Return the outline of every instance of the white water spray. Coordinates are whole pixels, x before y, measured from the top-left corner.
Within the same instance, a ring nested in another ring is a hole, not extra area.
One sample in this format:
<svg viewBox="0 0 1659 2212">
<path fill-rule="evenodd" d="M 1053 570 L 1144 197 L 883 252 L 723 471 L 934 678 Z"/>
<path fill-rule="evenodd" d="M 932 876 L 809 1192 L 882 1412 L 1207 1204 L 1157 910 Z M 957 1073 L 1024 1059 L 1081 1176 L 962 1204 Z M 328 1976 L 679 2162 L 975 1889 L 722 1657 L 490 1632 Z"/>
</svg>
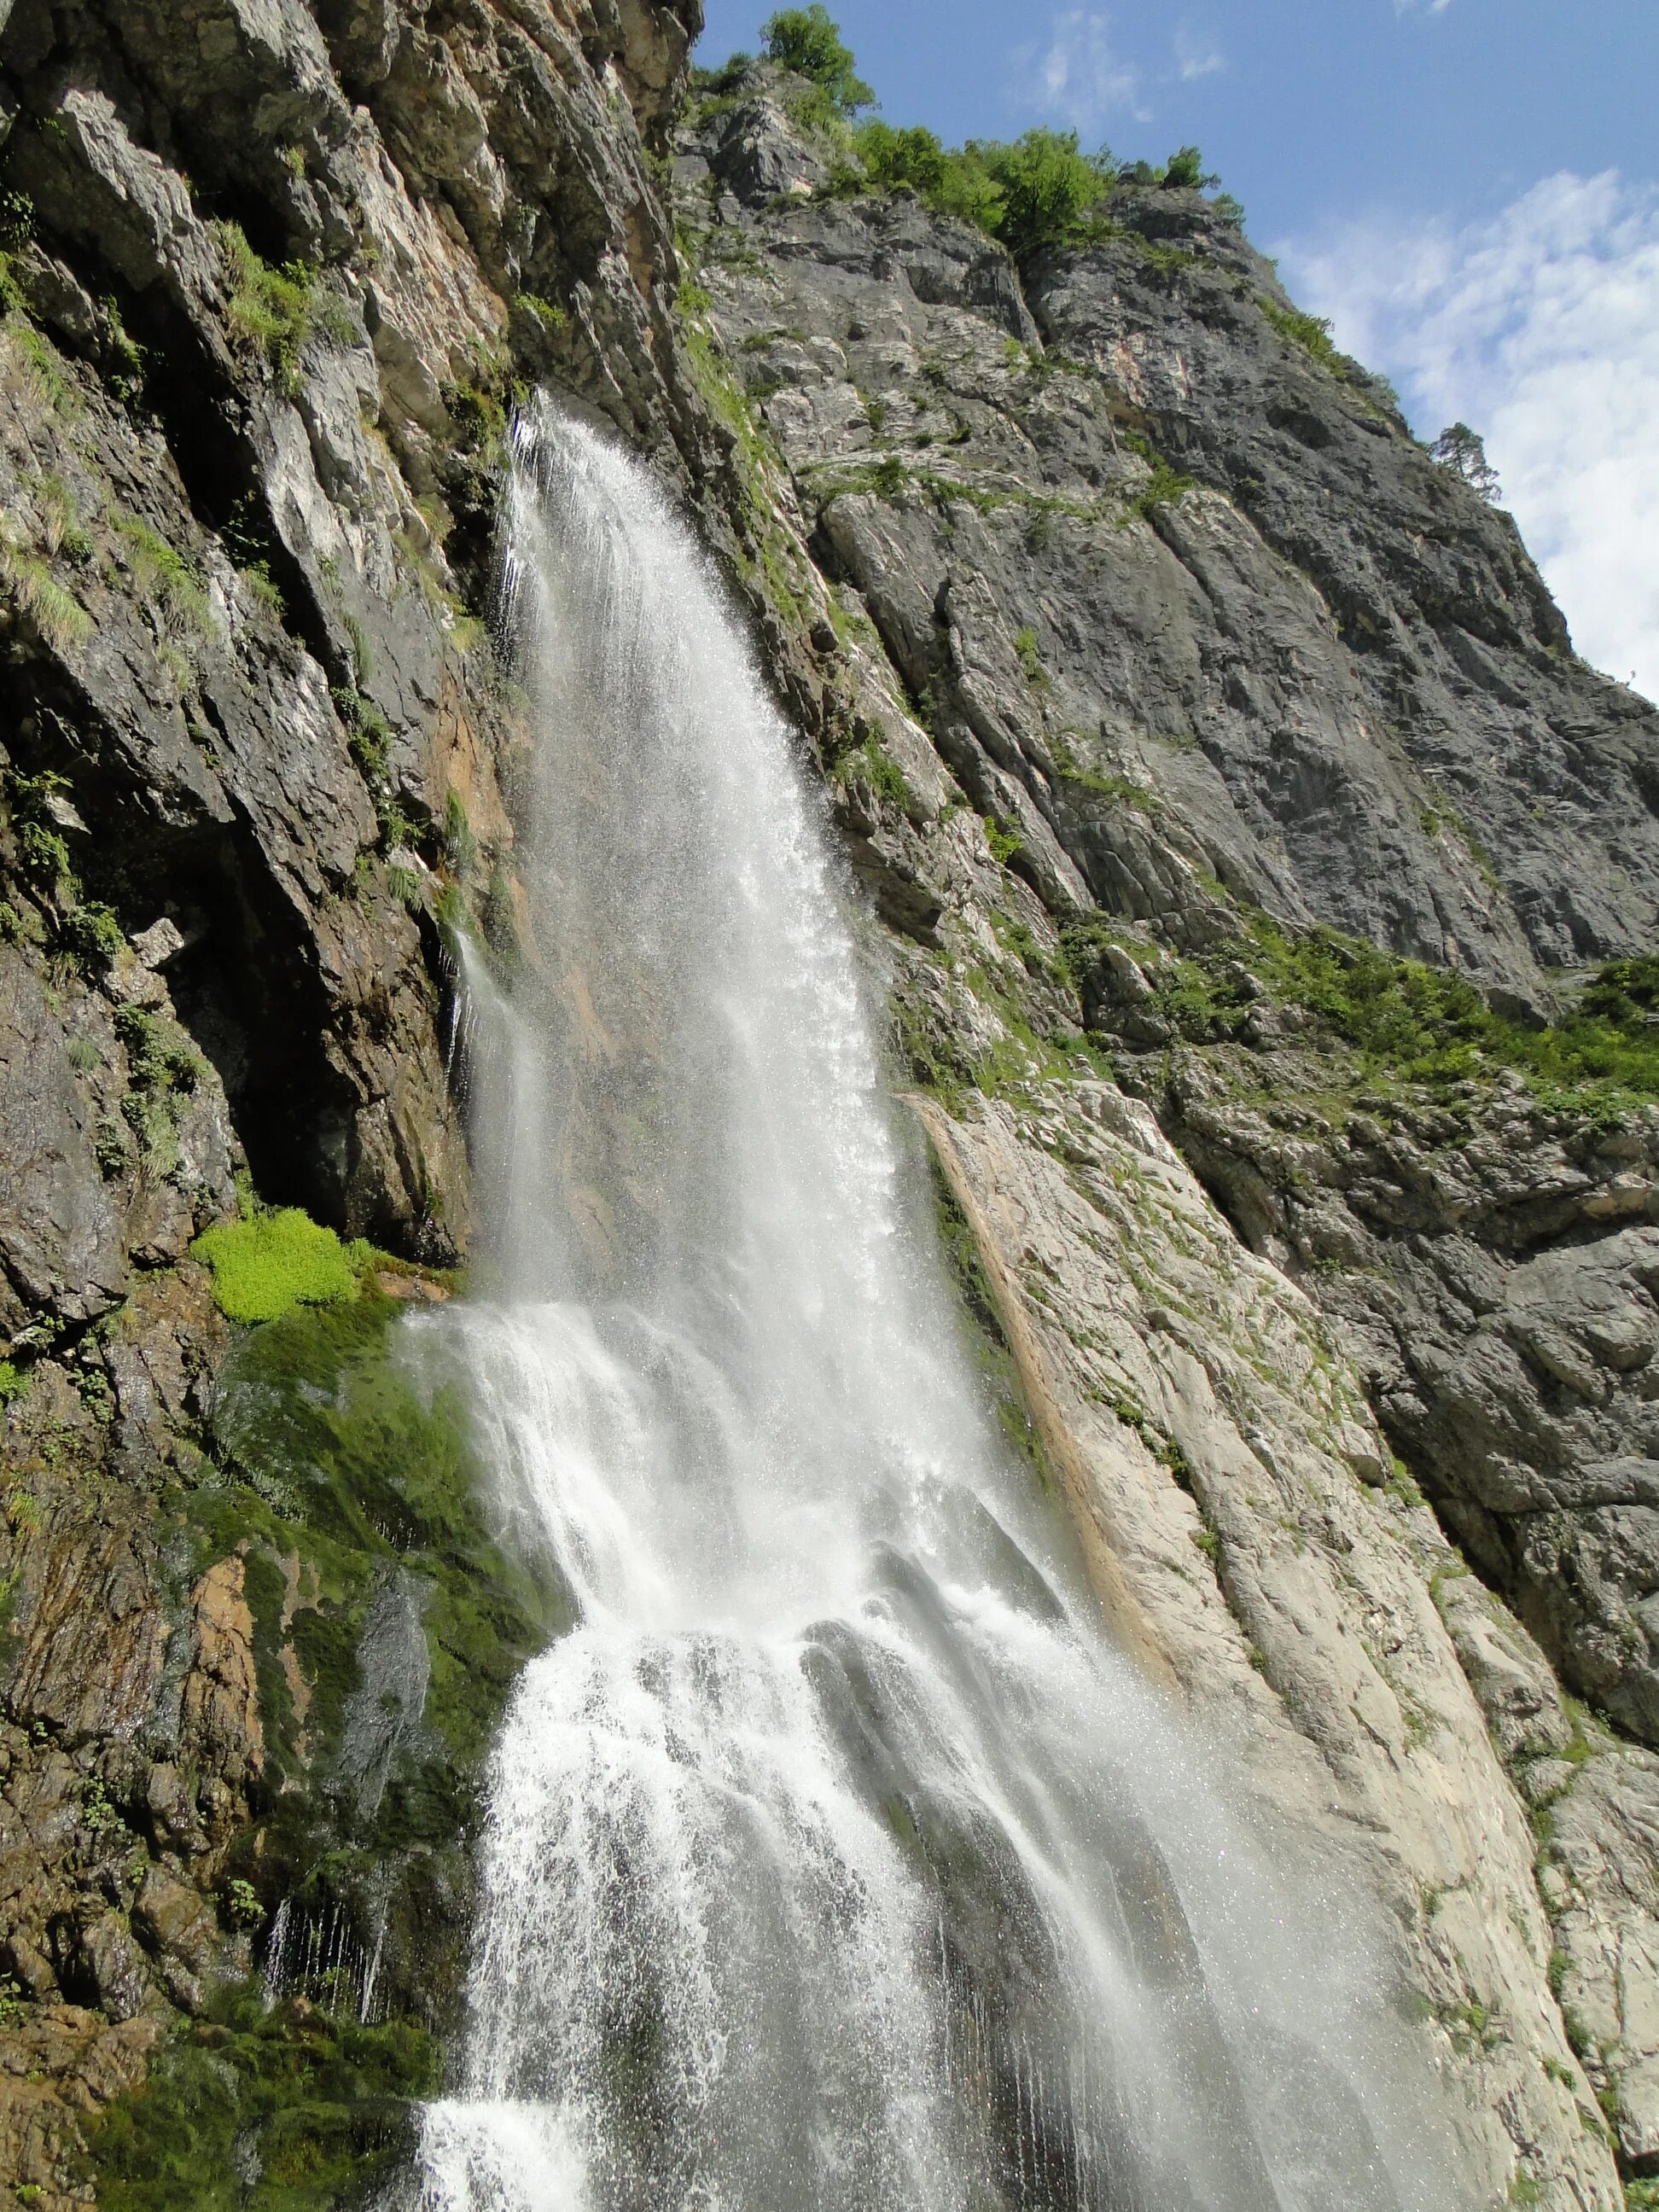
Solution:
<svg viewBox="0 0 1659 2212">
<path fill-rule="evenodd" d="M 465 1374 L 509 1538 L 563 1581 L 576 1625 L 524 1672 L 494 1758 L 465 2065 L 457 2094 L 426 2112 L 422 2167 L 432 2212 L 1411 2212 L 1449 2201 L 1411 2136 L 1407 2072 L 1362 1965 L 1309 1955 L 1176 1725 L 1100 1632 L 1060 1540 L 985 1419 L 924 1240 L 913 1231 L 825 836 L 778 720 L 690 537 L 636 464 L 544 406 L 518 428 L 509 526 L 508 609 L 536 729 L 523 811 L 526 955 L 508 978 L 480 955 L 469 974 L 481 1172 L 503 1292 L 421 1322 L 427 1353 Z"/>
</svg>

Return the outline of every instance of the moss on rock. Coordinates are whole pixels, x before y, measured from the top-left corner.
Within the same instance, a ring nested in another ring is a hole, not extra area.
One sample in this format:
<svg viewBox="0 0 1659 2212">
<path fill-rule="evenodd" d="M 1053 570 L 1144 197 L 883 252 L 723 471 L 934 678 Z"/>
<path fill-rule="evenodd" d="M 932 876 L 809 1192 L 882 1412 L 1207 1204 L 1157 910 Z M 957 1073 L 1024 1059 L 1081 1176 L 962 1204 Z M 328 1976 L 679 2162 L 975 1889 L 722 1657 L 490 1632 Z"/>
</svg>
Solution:
<svg viewBox="0 0 1659 2212">
<path fill-rule="evenodd" d="M 217 2212 L 221 2204 L 286 2212 L 349 2202 L 404 2158 L 412 2138 L 409 2103 L 437 2087 L 441 2043 L 459 2022 L 473 1905 L 471 1853 L 484 1759 L 523 1662 L 568 1622 L 565 1600 L 496 1546 L 482 1499 L 462 1392 L 423 1357 L 422 1330 L 369 1275 L 337 1304 L 298 1304 L 243 1337 L 222 1370 L 213 1413 L 213 1460 L 203 1480 L 162 1502 L 179 1538 L 174 1567 L 181 1597 L 215 1562 L 238 1554 L 252 1620 L 263 1766 L 220 1881 L 228 1925 L 254 1926 L 253 1977 L 212 1997 L 205 2016 L 180 2025 L 141 2089 L 113 2105 L 91 2139 L 99 2203 L 127 2212 Z"/>
<path fill-rule="evenodd" d="M 359 1267 L 368 1254 L 367 1246 L 345 1247 L 332 1230 L 316 1223 L 298 1208 L 286 1208 L 215 1225 L 198 1238 L 193 1250 L 213 1270 L 215 1297 L 228 1318 L 246 1325 L 275 1321 L 296 1304 L 325 1306 L 356 1296 Z"/>
</svg>

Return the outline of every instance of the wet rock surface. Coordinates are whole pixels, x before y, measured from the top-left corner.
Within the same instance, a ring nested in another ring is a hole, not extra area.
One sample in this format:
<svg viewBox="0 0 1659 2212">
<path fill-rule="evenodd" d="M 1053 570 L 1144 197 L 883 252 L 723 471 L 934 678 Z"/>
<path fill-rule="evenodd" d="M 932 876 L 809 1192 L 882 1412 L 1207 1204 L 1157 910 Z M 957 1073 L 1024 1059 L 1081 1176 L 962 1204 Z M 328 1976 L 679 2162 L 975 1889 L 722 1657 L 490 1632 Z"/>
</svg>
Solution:
<svg viewBox="0 0 1659 2212">
<path fill-rule="evenodd" d="M 517 1664 L 562 1618 L 480 1519 L 459 1406 L 412 1389 L 404 1311 L 439 1307 L 474 1226 L 445 934 L 459 908 L 502 951 L 542 957 L 514 896 L 512 805 L 524 713 L 489 643 L 494 511 L 514 384 L 542 382 L 644 453 L 696 515 L 823 787 L 894 1012 L 897 1079 L 918 1086 L 980 1302 L 1081 1534 L 1105 1616 L 1297 1846 L 1340 1863 L 1437 2046 L 1478 2190 L 1585 2208 L 1659 2166 L 1656 1559 L 1651 1115 L 1566 1111 L 1486 1079 L 1460 1119 L 1416 1094 L 1367 1109 L 1363 1079 L 1300 1008 L 1257 991 L 1224 1038 L 1184 1030 L 1160 963 L 1224 960 L 1255 908 L 1461 969 L 1522 1021 L 1569 995 L 1561 970 L 1650 945 L 1659 893 L 1659 732 L 1646 705 L 1582 665 L 1510 525 L 1427 459 L 1375 382 L 1309 353 L 1270 271 L 1198 194 L 1120 193 L 1110 236 L 1029 264 L 913 198 L 850 195 L 781 72 L 688 111 L 681 95 L 696 0 L 319 0 L 149 6 L 0 6 L 7 276 L 0 371 L 0 2173 L 61 2207 L 143 2177 L 190 2141 L 197 2160 L 287 2155 L 246 2116 L 316 2107 L 292 2173 L 319 2204 L 396 2168 L 459 2001 L 477 1774 Z M 237 1210 L 238 1184 L 383 1246 L 356 1304 L 234 1328 L 191 1244 Z"/>
</svg>

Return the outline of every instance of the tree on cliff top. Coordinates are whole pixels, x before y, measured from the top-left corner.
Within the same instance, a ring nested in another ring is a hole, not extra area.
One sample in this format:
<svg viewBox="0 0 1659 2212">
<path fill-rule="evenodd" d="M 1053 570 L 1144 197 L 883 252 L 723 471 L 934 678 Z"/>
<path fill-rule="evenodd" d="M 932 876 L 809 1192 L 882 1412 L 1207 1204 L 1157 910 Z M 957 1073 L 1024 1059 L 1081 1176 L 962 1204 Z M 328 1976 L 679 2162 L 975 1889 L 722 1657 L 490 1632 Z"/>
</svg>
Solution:
<svg viewBox="0 0 1659 2212">
<path fill-rule="evenodd" d="M 1487 501 L 1496 503 L 1502 495 L 1498 473 L 1486 459 L 1482 436 L 1460 420 L 1443 430 L 1430 449 L 1433 459 L 1459 475 Z"/>
<path fill-rule="evenodd" d="M 875 104 L 874 90 L 857 76 L 854 55 L 840 37 L 839 27 L 819 0 L 808 7 L 782 9 L 771 15 L 761 27 L 767 57 L 816 82 L 825 92 L 835 107 L 847 115 Z"/>
</svg>

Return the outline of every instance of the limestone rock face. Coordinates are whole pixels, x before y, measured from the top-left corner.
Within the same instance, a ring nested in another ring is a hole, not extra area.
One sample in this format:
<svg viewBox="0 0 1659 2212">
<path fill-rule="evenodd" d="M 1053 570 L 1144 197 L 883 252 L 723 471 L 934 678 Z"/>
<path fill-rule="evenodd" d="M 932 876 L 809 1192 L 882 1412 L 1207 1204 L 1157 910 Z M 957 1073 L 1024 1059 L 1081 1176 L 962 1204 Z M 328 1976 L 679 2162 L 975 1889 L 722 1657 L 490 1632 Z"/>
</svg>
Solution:
<svg viewBox="0 0 1659 2212">
<path fill-rule="evenodd" d="M 296 2049 L 347 2013 L 368 2032 L 442 2037 L 457 2018 L 477 1765 L 521 1656 L 560 1624 L 467 1514 L 465 1459 L 441 1412 L 398 1391 L 376 1309 L 233 1330 L 191 1248 L 246 1188 L 378 1243 L 384 1297 L 428 1295 L 475 1232 L 447 932 L 460 909 L 502 946 L 527 935 L 512 853 L 523 711 L 489 644 L 495 514 L 514 386 L 542 383 L 647 457 L 696 519 L 813 762 L 892 1001 L 895 1087 L 916 1090 L 979 1311 L 1074 1517 L 1103 1614 L 1290 1848 L 1339 1869 L 1449 2083 L 1475 2194 L 1588 2209 L 1659 2167 L 1658 1448 L 1649 1418 L 1658 1259 L 1651 1111 L 1599 1115 L 1484 1079 L 1457 1113 L 1389 1091 L 1234 959 L 1225 1035 L 1196 1025 L 1181 980 L 1229 963 L 1247 915 L 1323 924 L 1470 975 L 1517 1021 L 1557 1011 L 1565 969 L 1651 945 L 1659 901 L 1659 727 L 1647 705 L 1583 665 L 1510 524 L 1428 459 L 1379 383 L 1310 350 L 1271 270 L 1199 194 L 1125 190 L 1096 242 L 1029 261 L 914 198 L 849 191 L 842 151 L 799 127 L 802 86 L 765 65 L 714 100 L 685 94 L 699 0 L 0 0 L 0 186 L 7 194 L 0 399 L 0 2172 L 49 2209 L 91 2201 L 82 2157 L 101 2111 L 159 2070 L 223 2068 L 215 2008 L 262 1971 Z"/>
</svg>

